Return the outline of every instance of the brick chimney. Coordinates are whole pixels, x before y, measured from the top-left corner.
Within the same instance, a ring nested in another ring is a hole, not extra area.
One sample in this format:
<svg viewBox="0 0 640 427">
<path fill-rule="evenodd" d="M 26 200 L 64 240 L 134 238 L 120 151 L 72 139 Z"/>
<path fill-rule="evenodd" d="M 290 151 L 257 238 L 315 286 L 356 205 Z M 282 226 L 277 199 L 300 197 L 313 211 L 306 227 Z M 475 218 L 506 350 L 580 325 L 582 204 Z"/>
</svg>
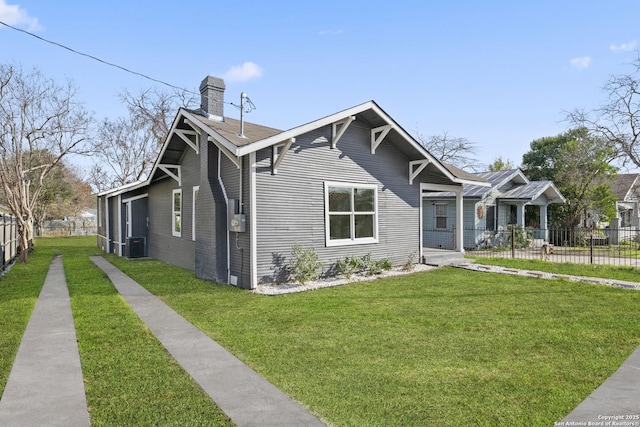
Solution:
<svg viewBox="0 0 640 427">
<path fill-rule="evenodd" d="M 224 100 L 225 84 L 223 79 L 211 76 L 207 76 L 200 85 L 201 101 L 201 108 L 206 114 L 222 120 L 224 116 Z"/>
</svg>

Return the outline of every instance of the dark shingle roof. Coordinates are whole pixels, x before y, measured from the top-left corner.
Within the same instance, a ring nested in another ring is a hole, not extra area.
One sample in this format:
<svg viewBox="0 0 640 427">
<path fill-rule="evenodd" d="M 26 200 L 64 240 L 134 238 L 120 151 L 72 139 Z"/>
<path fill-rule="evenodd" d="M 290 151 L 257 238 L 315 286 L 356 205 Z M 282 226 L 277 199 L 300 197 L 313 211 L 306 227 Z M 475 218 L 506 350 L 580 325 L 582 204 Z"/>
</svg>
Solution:
<svg viewBox="0 0 640 427">
<path fill-rule="evenodd" d="M 637 181 L 640 174 L 636 173 L 631 174 L 618 174 L 616 180 L 611 186 L 613 191 L 617 196 L 617 200 L 625 200 L 627 197 L 629 191 L 633 186 L 637 184 L 636 180 Z"/>
<path fill-rule="evenodd" d="M 197 114 L 199 120 L 218 133 L 230 142 L 239 147 L 249 144 L 253 142 L 267 138 L 282 132 L 281 130 L 276 129 L 244 121 L 244 138 L 239 136 L 240 130 L 240 121 L 236 119 L 225 117 L 223 121 L 212 120 L 204 117 L 199 112 L 191 112 Z"/>
</svg>

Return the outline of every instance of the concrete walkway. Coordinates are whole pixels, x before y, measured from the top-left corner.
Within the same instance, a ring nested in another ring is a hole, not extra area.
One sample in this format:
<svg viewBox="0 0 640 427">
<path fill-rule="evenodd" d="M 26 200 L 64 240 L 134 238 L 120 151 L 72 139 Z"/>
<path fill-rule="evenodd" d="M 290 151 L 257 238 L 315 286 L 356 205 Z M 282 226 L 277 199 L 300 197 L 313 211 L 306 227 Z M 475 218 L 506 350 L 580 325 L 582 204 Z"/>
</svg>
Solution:
<svg viewBox="0 0 640 427">
<path fill-rule="evenodd" d="M 6 427 L 11 426 L 21 427 L 34 426 L 90 426 L 79 355 L 69 296 L 61 258 L 58 256 L 53 259 L 42 289 L 24 334 L 0 402 L 0 426 Z"/>
<path fill-rule="evenodd" d="M 119 292 L 140 318 L 150 329 L 175 359 L 209 395 L 216 404 L 239 426 L 325 426 L 322 422 L 240 361 L 235 357 L 145 289 L 100 256 L 93 256 L 92 261 L 106 273 Z"/>
</svg>

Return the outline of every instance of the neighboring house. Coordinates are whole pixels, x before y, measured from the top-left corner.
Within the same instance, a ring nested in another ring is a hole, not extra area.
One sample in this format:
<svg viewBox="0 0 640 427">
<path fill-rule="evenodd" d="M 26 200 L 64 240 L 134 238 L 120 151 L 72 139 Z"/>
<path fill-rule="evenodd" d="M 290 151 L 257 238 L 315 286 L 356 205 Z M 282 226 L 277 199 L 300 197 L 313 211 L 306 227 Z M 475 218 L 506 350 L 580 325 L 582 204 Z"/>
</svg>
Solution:
<svg viewBox="0 0 640 427">
<path fill-rule="evenodd" d="M 98 194 L 98 246 L 106 251 L 131 257 L 148 256 L 193 270 L 197 277 L 253 289 L 259 282 L 285 281 L 292 248 L 297 241 L 305 248 L 314 248 L 323 266 L 323 274 L 331 272 L 339 259 L 349 255 L 362 256 L 370 253 L 374 259 L 389 258 L 397 265 L 406 262 L 411 254 L 421 256 L 422 191 L 455 191 L 462 207 L 462 184 L 489 185 L 480 178 L 440 162 L 433 157 L 372 100 L 368 102 L 285 131 L 223 117 L 225 83 L 219 78 L 207 77 L 200 86 L 202 101 L 200 110 L 179 109 L 166 141 L 148 179 Z M 462 242 L 461 232 L 456 238 Z"/>
<path fill-rule="evenodd" d="M 612 191 L 617 195 L 616 208 L 617 215 L 620 219 L 620 227 L 640 227 L 640 211 L 639 207 L 640 201 L 640 174 L 634 173 L 632 174 L 618 174 L 615 181 L 612 185 Z"/>
<path fill-rule="evenodd" d="M 525 212 L 533 209 L 538 223 L 533 225 L 539 230 L 533 238 L 548 240 L 547 225 L 547 208 L 550 203 L 565 203 L 564 197 L 551 181 L 530 181 L 519 168 L 507 171 L 485 172 L 475 175 L 491 183 L 490 187 L 465 184 L 463 192 L 464 206 L 463 223 L 465 248 L 476 248 L 490 245 L 491 232 L 503 229 L 512 224 L 521 227 L 525 227 Z M 452 247 L 452 230 L 456 229 L 460 223 L 455 216 L 455 204 L 453 200 L 455 196 L 452 192 L 430 192 L 423 198 L 423 246 L 448 249 Z"/>
<path fill-rule="evenodd" d="M 0 204 L 0 214 L 5 215 L 10 215 L 11 213 L 11 212 L 8 206 L 4 205 L 5 204 Z"/>
</svg>

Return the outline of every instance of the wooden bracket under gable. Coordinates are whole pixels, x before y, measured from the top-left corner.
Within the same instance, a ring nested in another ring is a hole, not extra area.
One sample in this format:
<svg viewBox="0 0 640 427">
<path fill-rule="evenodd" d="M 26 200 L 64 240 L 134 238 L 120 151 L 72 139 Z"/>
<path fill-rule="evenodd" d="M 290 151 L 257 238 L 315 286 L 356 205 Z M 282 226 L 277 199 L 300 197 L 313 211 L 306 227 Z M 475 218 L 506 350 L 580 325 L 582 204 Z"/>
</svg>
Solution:
<svg viewBox="0 0 640 427">
<path fill-rule="evenodd" d="M 295 138 L 290 138 L 288 141 L 278 144 L 272 146 L 272 175 L 276 175 L 278 168 L 282 161 L 284 157 L 293 143 L 295 142 Z"/>
<path fill-rule="evenodd" d="M 413 184 L 413 180 L 423 171 L 430 162 L 430 160 L 428 159 L 424 159 L 422 160 L 410 161 L 409 164 L 409 185 Z M 415 170 L 414 169 L 415 166 L 418 166 Z"/>
<path fill-rule="evenodd" d="M 199 155 L 199 134 L 196 130 L 192 131 L 180 129 L 175 129 L 174 132 L 189 146 Z M 190 139 L 189 136 L 194 136 L 195 142 Z"/>
<path fill-rule="evenodd" d="M 376 149 L 382 142 L 392 128 L 390 124 L 371 129 L 371 154 L 375 154 Z M 377 136 L 376 138 L 376 134 L 380 134 Z"/>
<path fill-rule="evenodd" d="M 161 170 L 163 171 L 169 176 L 178 182 L 178 185 L 181 186 L 181 167 L 180 165 L 158 164 L 157 167 Z M 175 173 L 171 171 L 175 169 Z"/>
<path fill-rule="evenodd" d="M 355 116 L 350 116 L 340 121 L 336 122 L 332 124 L 332 132 L 331 149 L 335 149 L 337 144 L 340 139 L 344 134 L 349 126 L 356 118 Z M 338 126 L 340 127 L 338 131 Z"/>
</svg>

